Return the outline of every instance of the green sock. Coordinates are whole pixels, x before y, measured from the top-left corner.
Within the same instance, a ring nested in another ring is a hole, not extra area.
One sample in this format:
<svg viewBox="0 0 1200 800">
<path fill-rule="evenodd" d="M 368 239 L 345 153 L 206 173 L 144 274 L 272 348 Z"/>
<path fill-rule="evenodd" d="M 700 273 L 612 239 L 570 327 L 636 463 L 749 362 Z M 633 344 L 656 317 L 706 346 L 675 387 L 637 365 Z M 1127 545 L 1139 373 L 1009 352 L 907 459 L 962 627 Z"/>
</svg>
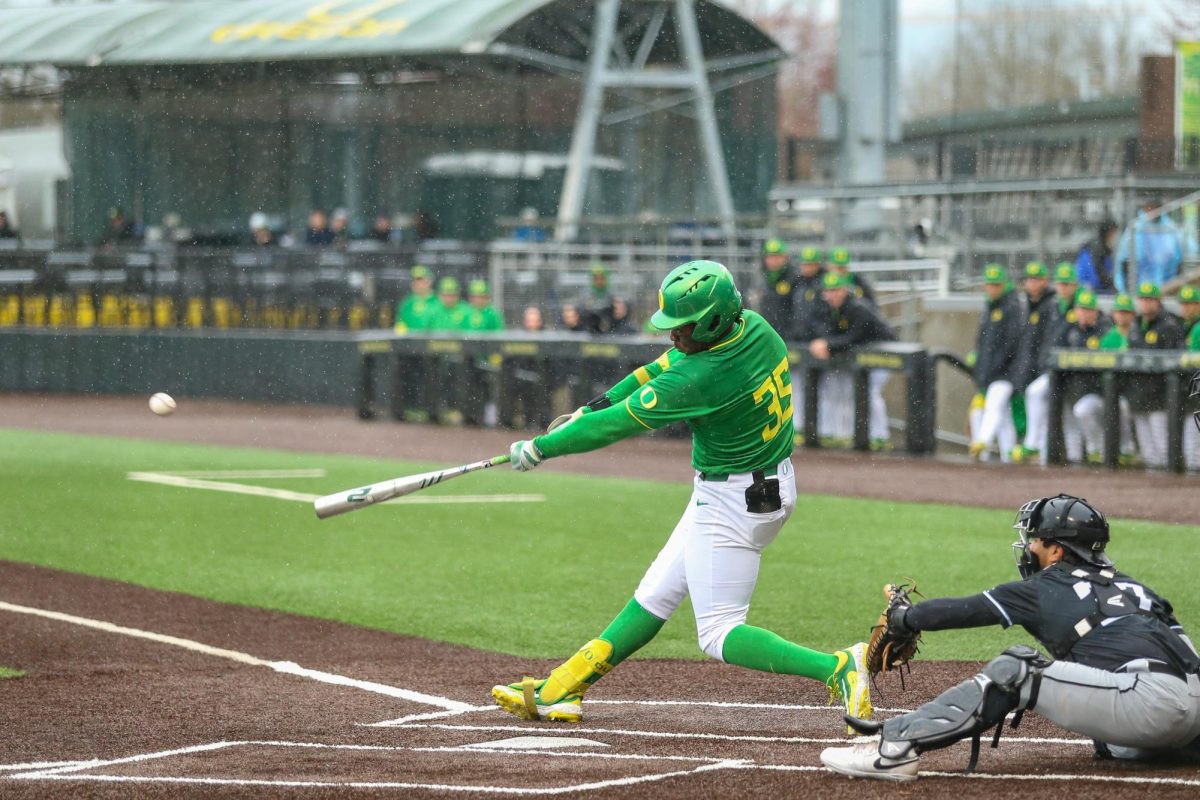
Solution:
<svg viewBox="0 0 1200 800">
<path fill-rule="evenodd" d="M 832 676 L 837 664 L 837 656 L 812 650 L 790 642 L 770 631 L 743 624 L 734 628 L 727 634 L 722 651 L 723 659 L 728 663 L 760 671 L 802 676 L 825 682 Z"/>
<path fill-rule="evenodd" d="M 614 650 L 608 659 L 609 666 L 615 666 L 651 641 L 657 634 L 666 621 L 651 614 L 640 606 L 635 599 L 631 599 L 624 608 L 604 630 L 598 637 L 612 644 Z"/>
</svg>

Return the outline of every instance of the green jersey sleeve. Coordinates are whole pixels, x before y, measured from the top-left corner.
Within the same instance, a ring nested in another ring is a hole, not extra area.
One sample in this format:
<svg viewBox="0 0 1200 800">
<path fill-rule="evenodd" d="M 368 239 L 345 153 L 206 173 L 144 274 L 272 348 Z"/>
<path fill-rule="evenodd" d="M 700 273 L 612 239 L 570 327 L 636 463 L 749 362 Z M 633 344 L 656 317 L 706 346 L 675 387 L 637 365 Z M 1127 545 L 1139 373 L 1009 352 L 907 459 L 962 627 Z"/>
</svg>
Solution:
<svg viewBox="0 0 1200 800">
<path fill-rule="evenodd" d="M 626 404 L 622 402 L 601 410 L 584 414 L 572 423 L 561 427 L 550 433 L 535 437 L 534 443 L 542 454 L 548 458 L 585 452 L 601 448 L 620 440 L 644 431 L 646 428 L 629 414 Z"/>
<path fill-rule="evenodd" d="M 636 369 L 615 385 L 606 394 L 607 399 L 615 405 L 626 399 L 638 389 L 660 375 L 685 356 L 681 351 L 671 348 L 654 361 Z"/>
</svg>

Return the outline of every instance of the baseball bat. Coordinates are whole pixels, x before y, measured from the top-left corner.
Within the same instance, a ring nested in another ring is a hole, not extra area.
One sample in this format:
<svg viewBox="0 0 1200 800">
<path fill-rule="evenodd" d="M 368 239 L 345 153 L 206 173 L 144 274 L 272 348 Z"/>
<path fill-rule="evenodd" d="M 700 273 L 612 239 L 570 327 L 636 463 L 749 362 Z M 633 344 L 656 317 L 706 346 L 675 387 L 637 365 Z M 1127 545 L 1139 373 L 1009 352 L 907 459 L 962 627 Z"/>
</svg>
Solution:
<svg viewBox="0 0 1200 800">
<path fill-rule="evenodd" d="M 387 480 L 356 489 L 346 490 L 318 498 L 314 502 L 314 510 L 319 520 L 357 510 L 375 504 L 420 491 L 452 478 L 509 462 L 509 455 L 501 455 L 489 459 L 450 468 Z"/>
</svg>

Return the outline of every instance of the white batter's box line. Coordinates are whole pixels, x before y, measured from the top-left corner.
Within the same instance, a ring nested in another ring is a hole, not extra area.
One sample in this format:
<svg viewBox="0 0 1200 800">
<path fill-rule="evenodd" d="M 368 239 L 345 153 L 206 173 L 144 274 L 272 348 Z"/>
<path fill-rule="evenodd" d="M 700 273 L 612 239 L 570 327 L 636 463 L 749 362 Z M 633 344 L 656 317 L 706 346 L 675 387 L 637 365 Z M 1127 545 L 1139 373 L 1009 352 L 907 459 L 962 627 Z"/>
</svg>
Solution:
<svg viewBox="0 0 1200 800">
<path fill-rule="evenodd" d="M 721 741 L 802 744 L 844 744 L 863 741 L 862 737 L 816 737 L 744 735 L 701 732 L 653 731 L 648 730 L 581 727 L 574 726 L 570 729 L 556 729 L 556 735 L 569 736 L 588 736 L 605 734 L 619 736 L 672 739 L 693 739 Z M 411 723 L 403 726 L 390 726 L 409 728 L 427 728 L 449 730 L 506 732 L 530 732 L 530 727 L 517 725 L 474 725 L 435 723 Z M 1024 737 L 1005 737 L 1005 741 L 1035 744 L 1054 744 L 1092 746 L 1091 739 Z"/>
<path fill-rule="evenodd" d="M 602 789 L 622 787 L 693 775 L 714 770 L 740 767 L 748 762 L 738 759 L 715 759 L 691 768 L 668 772 L 603 780 L 565 786 L 547 787 L 510 787 L 382 781 L 333 781 L 206 778 L 179 776 L 140 776 L 93 774 L 83 771 L 241 746 L 269 746 L 356 750 L 376 750 L 422 752 L 474 752 L 456 747 L 418 748 L 360 745 L 332 745 L 319 743 L 256 741 L 224 741 L 144 754 L 122 758 L 29 772 L 8 776 L 13 779 L 33 780 L 89 781 L 111 783 L 154 783 L 221 786 L 407 789 L 412 790 L 507 795 L 545 796 L 580 793 Z M 580 757 L 602 755 L 554 751 L 543 751 L 538 754 L 560 757 Z M 684 761 L 689 757 L 653 758 L 654 760 Z M 640 755 L 626 760 L 647 758 Z M 527 751 L 514 751 L 527 756 Z"/>
<path fill-rule="evenodd" d="M 128 472 L 125 477 L 130 480 L 184 488 L 215 491 L 306 503 L 311 504 L 321 496 L 283 489 L 222 481 L 201 479 L 160 472 Z M 543 494 L 473 495 L 429 495 L 419 494 L 394 499 L 380 505 L 442 505 L 504 503 L 521 503 L 544 502 L 546 498 Z"/>
<path fill-rule="evenodd" d="M 278 672 L 334 685 L 344 686 L 435 707 L 458 713 L 474 710 L 475 706 L 443 697 L 306 668 L 289 661 L 271 661 L 237 651 L 215 647 L 184 638 L 117 625 L 113 623 L 0 601 L 0 610 L 40 617 L 83 627 L 179 647 L 186 650 L 233 661 L 250 666 L 266 667 Z"/>
<path fill-rule="evenodd" d="M 91 759 L 89 760 L 55 761 L 32 762 L 15 764 L 0 765 L 0 772 L 12 771 L 21 772 L 19 771 L 41 770 L 64 767 L 73 767 L 82 765 L 87 766 L 94 766 L 103 763 L 98 759 Z"/>
</svg>

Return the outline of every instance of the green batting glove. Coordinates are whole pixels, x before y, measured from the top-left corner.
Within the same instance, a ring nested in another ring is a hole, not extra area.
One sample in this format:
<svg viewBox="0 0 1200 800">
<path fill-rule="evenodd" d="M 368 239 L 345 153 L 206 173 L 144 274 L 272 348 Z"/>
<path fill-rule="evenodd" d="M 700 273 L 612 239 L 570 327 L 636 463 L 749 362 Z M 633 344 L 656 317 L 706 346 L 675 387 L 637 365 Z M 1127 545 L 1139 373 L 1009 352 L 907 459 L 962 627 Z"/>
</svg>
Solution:
<svg viewBox="0 0 1200 800">
<path fill-rule="evenodd" d="M 573 422 L 593 409 L 587 406 L 581 406 L 572 413 L 561 415 L 554 419 L 549 425 L 547 429 L 547 433 L 551 432 L 561 427 L 563 427 Z"/>
<path fill-rule="evenodd" d="M 510 447 L 510 462 L 514 470 L 521 471 L 529 471 L 540 465 L 546 459 L 531 440 L 522 440 L 513 443 Z"/>
</svg>

